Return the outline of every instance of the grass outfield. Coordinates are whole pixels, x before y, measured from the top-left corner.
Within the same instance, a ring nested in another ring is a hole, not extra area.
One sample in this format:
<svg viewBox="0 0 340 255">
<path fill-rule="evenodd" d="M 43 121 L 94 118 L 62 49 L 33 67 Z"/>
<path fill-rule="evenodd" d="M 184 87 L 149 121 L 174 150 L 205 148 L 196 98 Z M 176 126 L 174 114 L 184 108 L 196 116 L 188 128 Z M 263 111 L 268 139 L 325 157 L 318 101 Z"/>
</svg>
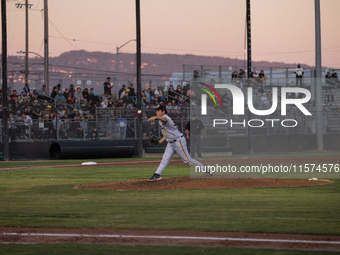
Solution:
<svg viewBox="0 0 340 255">
<path fill-rule="evenodd" d="M 292 233 L 340 235 L 339 203 L 340 179 L 329 185 L 308 187 L 280 188 L 197 190 L 132 191 L 92 190 L 73 189 L 73 187 L 82 184 L 109 182 L 149 178 L 154 172 L 157 166 L 125 166 L 121 167 L 105 166 L 96 166 L 92 167 L 52 168 L 35 168 L 6 170 L 0 171 L 0 226 L 42 227 L 53 228 L 96 228 L 182 230 L 218 231 L 259 232 Z M 184 176 L 189 174 L 189 166 L 179 165 L 172 165 L 167 168 L 162 176 L 166 177 L 175 176 Z M 71 161 L 56 161 L 61 164 Z"/>
<path fill-rule="evenodd" d="M 161 254 L 165 255 L 170 254 L 208 254 L 221 255 L 228 254 L 239 255 L 243 254 L 260 255 L 308 255 L 322 255 L 320 254 L 331 255 L 336 254 L 335 252 L 317 251 L 278 250 L 270 249 L 260 249 L 238 248 L 216 247 L 198 247 L 176 246 L 153 246 L 131 245 L 113 245 L 91 244 L 42 244 L 32 245 L 24 244 L 26 245 L 8 244 L 0 244 L 1 255 L 7 255 L 14 254 L 18 255 L 31 254 L 31 255 L 38 254 L 47 254 L 51 255 L 70 254 L 78 255 L 117 254 L 125 255 L 132 254 L 141 254 L 156 255 Z"/>
<path fill-rule="evenodd" d="M 12 161 L 0 162 L 0 168 L 13 167 L 41 166 L 46 165 L 74 164 L 79 164 L 86 161 L 103 162 L 111 162 L 124 160 L 125 161 L 130 161 L 141 160 L 141 158 L 114 158 L 108 159 L 89 159 L 83 160 L 85 159 L 73 160 L 47 160 L 25 161 Z M 275 154 L 277 153 L 267 154 L 261 154 L 239 155 L 234 155 L 224 156 L 225 159 L 232 158 L 245 158 L 243 157 L 251 158 L 274 157 L 340 157 L 340 152 L 335 152 L 331 152 L 315 153 L 283 153 Z M 161 157 L 155 157 L 153 158 L 145 158 L 145 160 L 154 160 L 156 159 L 160 161 Z M 210 156 L 206 158 L 221 158 L 221 156 Z M 172 159 L 181 159 L 175 155 Z"/>
</svg>

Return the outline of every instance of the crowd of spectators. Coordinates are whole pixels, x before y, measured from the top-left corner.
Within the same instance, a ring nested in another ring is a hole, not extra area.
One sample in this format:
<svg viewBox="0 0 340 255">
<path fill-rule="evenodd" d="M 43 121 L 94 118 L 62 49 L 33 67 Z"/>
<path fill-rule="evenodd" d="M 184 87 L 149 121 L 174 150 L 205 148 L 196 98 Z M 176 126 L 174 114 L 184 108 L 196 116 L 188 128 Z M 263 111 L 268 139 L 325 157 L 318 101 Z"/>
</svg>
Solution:
<svg viewBox="0 0 340 255">
<path fill-rule="evenodd" d="M 38 89 L 33 89 L 26 83 L 20 92 L 14 89 L 7 98 L 10 112 L 8 123 L 11 136 L 11 139 L 24 139 L 29 138 L 31 129 L 37 139 L 47 139 L 56 136 L 58 130 L 60 137 L 66 138 L 72 133 L 74 138 L 97 137 L 96 128 L 96 108 L 112 108 L 112 118 L 136 117 L 137 95 L 133 84 L 122 85 L 117 94 L 118 98 L 111 93 L 112 86 L 108 77 L 104 84 L 104 88 L 102 97 L 94 88 L 86 88 L 76 87 L 72 84 L 64 88 L 59 84 L 53 87 L 52 91 L 49 95 L 45 85 Z M 155 109 L 159 103 L 166 105 L 170 115 L 178 125 L 182 125 L 187 116 L 190 105 L 198 105 L 202 90 L 191 88 L 188 84 L 184 86 L 178 85 L 171 85 L 166 92 L 162 86 L 151 87 L 147 86 L 141 93 L 141 106 L 145 109 Z M 251 74 L 251 83 L 259 88 L 253 98 L 254 107 L 258 109 L 265 109 L 270 107 L 272 103 L 272 96 L 270 92 L 264 92 L 264 86 L 268 80 L 262 69 L 258 74 L 257 70 Z M 222 104 L 217 101 L 216 105 L 208 96 L 208 104 L 222 111 L 231 109 L 233 102 L 226 92 L 221 98 Z M 246 75 L 245 70 L 241 69 L 232 73 L 232 80 L 242 88 Z M 336 87 L 340 87 L 340 82 L 336 72 L 331 75 L 329 71 L 325 77 L 326 83 Z M 331 93 L 325 97 L 324 104 L 339 114 L 339 106 L 335 105 L 334 97 Z M 157 127 L 145 125 L 144 129 L 146 134 L 153 132 Z M 293 93 L 286 96 L 292 98 L 300 98 L 306 95 Z M 0 89 L 0 120 L 2 117 L 2 93 Z M 199 78 L 198 72 L 194 70 L 193 78 Z M 122 114 L 122 108 L 125 112 L 130 111 L 132 115 Z"/>
<path fill-rule="evenodd" d="M 112 108 L 113 118 L 123 118 L 127 115 L 122 113 L 122 109 L 134 111 L 137 105 L 137 96 L 132 82 L 127 89 L 124 84 L 120 90 L 118 99 L 112 97 L 110 90 L 109 79 L 104 84 L 104 94 L 100 97 L 94 88 L 87 88 L 83 89 L 79 86 L 74 88 L 73 84 L 63 89 L 60 84 L 54 86 L 49 96 L 45 84 L 38 90 L 32 88 L 26 84 L 19 94 L 15 88 L 8 97 L 9 114 L 8 125 L 11 140 L 20 139 L 44 139 L 55 138 L 58 130 L 60 138 L 67 138 L 71 133 L 74 138 L 96 137 L 96 108 Z M 180 118 L 187 114 L 183 109 L 189 106 L 189 98 L 195 96 L 194 92 L 189 90 L 188 87 L 182 88 L 179 84 L 174 92 L 164 92 L 162 87 L 159 85 L 152 89 L 148 87 L 141 93 L 141 104 L 143 108 L 156 108 L 158 104 L 171 105 L 171 113 L 173 118 Z M 2 116 L 2 102 L 0 93 L 0 120 Z M 173 91 L 172 85 L 168 91 Z"/>
<path fill-rule="evenodd" d="M 327 84 L 331 85 L 337 88 L 340 88 L 340 82 L 338 77 L 337 72 L 332 73 L 332 74 L 329 72 L 327 72 L 326 76 L 325 74 L 325 78 L 326 84 Z"/>
</svg>

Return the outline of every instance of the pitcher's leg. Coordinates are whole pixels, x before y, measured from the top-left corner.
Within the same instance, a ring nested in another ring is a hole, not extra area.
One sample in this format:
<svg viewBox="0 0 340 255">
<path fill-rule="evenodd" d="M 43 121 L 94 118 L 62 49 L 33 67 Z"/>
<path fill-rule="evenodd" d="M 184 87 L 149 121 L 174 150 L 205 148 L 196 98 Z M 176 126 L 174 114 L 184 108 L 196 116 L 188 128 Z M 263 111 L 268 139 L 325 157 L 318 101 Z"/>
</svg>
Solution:
<svg viewBox="0 0 340 255">
<path fill-rule="evenodd" d="M 165 151 L 163 155 L 162 160 L 157 170 L 156 169 L 156 174 L 157 174 L 161 175 L 163 171 L 169 163 L 175 152 L 172 145 L 168 143 L 168 144 L 165 149 Z"/>
<path fill-rule="evenodd" d="M 177 144 L 175 148 L 174 148 L 177 154 L 180 156 L 184 163 L 185 163 L 192 166 L 199 167 L 202 169 L 203 169 L 203 164 L 202 164 L 194 159 L 191 158 L 187 149 L 186 142 L 186 140 L 182 138 L 175 144 Z"/>
</svg>

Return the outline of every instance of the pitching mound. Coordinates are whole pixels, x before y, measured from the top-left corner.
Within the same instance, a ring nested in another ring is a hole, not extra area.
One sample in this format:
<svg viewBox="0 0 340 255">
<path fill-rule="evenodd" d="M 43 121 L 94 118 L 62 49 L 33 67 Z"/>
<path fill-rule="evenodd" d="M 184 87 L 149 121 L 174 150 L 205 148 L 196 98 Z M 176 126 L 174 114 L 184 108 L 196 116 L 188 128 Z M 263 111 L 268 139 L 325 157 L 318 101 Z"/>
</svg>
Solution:
<svg viewBox="0 0 340 255">
<path fill-rule="evenodd" d="M 287 187 L 306 186 L 321 185 L 331 183 L 330 181 L 326 180 L 311 181 L 307 180 L 276 179 L 272 178 L 202 178 L 191 178 L 188 176 L 183 177 L 175 177 L 163 178 L 162 180 L 151 182 L 144 180 L 137 180 L 117 182 L 81 185 L 74 188 L 80 189 L 109 189 L 118 191 L 137 190 L 167 190 L 190 189 L 224 189 L 239 188 L 246 189 L 253 188 L 276 187 Z"/>
</svg>

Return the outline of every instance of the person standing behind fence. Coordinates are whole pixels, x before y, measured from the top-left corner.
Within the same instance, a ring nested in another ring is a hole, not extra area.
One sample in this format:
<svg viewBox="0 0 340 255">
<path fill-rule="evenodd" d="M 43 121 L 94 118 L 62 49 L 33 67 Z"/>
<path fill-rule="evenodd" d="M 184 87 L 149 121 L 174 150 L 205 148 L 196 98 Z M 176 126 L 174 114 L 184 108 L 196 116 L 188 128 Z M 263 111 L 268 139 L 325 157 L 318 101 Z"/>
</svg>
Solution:
<svg viewBox="0 0 340 255">
<path fill-rule="evenodd" d="M 114 86 L 110 84 L 110 77 L 107 77 L 106 83 L 105 81 L 103 85 L 104 87 L 104 93 L 105 95 L 108 91 L 109 95 L 111 95 L 111 88 Z"/>
<path fill-rule="evenodd" d="M 196 114 L 192 114 L 191 121 L 190 119 L 186 126 L 186 131 L 187 139 L 191 139 L 191 143 L 192 147 L 190 149 L 192 159 L 193 158 L 195 158 L 195 148 L 196 146 L 197 150 L 198 159 L 203 159 L 201 152 L 201 139 L 203 139 L 203 133 L 204 127 L 203 123 L 199 120 L 197 118 Z"/>
<path fill-rule="evenodd" d="M 304 72 L 304 71 L 300 64 L 298 64 L 297 67 L 294 72 L 296 75 L 296 87 L 298 87 L 298 83 L 300 83 L 300 87 L 302 87 L 302 80 Z"/>
</svg>

